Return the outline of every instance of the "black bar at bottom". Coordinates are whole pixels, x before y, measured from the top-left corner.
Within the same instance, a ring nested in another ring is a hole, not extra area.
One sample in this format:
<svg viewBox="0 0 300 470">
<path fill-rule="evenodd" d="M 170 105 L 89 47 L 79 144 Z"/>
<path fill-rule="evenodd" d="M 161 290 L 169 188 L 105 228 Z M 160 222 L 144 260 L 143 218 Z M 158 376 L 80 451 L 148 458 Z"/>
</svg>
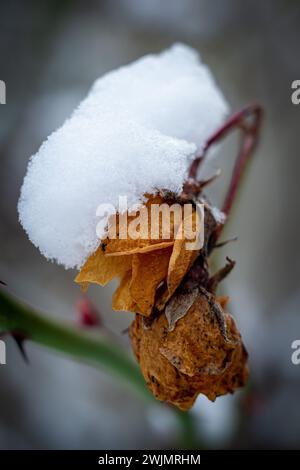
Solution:
<svg viewBox="0 0 300 470">
<path fill-rule="evenodd" d="M 185 465 L 193 467 L 201 465 L 207 466 L 213 464 L 237 464 L 244 465 L 247 461 L 247 465 L 252 464 L 258 464 L 267 459 L 269 465 L 273 463 L 278 464 L 282 462 L 286 467 L 290 458 L 291 465 L 299 451 L 295 450 L 236 450 L 223 451 L 221 450 L 198 450 L 189 451 L 179 450 L 127 450 L 121 451 L 117 450 L 99 451 L 95 450 L 87 451 L 51 451 L 47 450 L 43 451 L 6 451 L 4 450 L 0 452 L 0 466 L 1 470 L 14 465 L 23 468 L 27 465 L 33 467 L 43 468 L 43 466 L 51 467 L 68 465 L 68 468 L 76 468 L 80 467 L 87 468 L 100 468 L 106 466 L 132 469 L 139 468 L 143 465 L 150 468 L 179 467 Z"/>
</svg>

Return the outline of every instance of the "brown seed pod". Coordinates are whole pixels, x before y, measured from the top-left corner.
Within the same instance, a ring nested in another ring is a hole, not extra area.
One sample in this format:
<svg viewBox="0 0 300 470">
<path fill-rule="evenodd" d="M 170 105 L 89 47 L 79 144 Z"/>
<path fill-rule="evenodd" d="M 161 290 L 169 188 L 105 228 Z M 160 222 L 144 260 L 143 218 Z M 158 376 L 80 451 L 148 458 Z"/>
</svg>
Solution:
<svg viewBox="0 0 300 470">
<path fill-rule="evenodd" d="M 193 404 L 197 396 L 201 393 L 207 396 L 213 402 L 217 396 L 232 392 L 245 384 L 248 376 L 247 354 L 232 316 L 224 312 L 220 304 L 213 295 L 201 288 L 197 290 L 197 294 L 194 301 L 184 316 L 177 321 L 175 328 L 171 330 L 165 314 L 161 313 L 145 326 L 142 316 L 137 315 L 130 329 L 130 335 L 132 346 L 148 386 L 157 399 L 173 404 L 183 410 L 189 409 Z"/>
</svg>

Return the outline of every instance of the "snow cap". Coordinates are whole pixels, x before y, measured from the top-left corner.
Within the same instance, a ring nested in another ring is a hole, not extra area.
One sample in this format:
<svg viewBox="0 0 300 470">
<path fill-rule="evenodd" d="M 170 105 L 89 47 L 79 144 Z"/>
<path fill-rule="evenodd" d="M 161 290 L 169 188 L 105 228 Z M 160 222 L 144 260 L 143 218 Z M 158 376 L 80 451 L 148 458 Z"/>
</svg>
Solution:
<svg viewBox="0 0 300 470">
<path fill-rule="evenodd" d="M 100 218 L 96 215 L 99 204 L 107 203 L 117 208 L 120 196 L 127 196 L 129 208 L 142 201 L 145 193 L 151 194 L 158 189 L 165 189 L 180 193 L 190 162 L 197 152 L 201 151 L 207 139 L 223 122 L 228 110 L 227 104 L 207 67 L 203 65 L 196 51 L 182 44 L 177 44 L 157 55 L 148 55 L 128 65 L 111 72 L 96 81 L 88 95 L 66 122 L 45 141 L 37 153 L 31 157 L 22 188 L 18 207 L 20 220 L 30 239 L 48 259 L 54 260 L 68 268 L 80 267 L 99 244 L 99 235 L 95 230 Z"/>
</svg>

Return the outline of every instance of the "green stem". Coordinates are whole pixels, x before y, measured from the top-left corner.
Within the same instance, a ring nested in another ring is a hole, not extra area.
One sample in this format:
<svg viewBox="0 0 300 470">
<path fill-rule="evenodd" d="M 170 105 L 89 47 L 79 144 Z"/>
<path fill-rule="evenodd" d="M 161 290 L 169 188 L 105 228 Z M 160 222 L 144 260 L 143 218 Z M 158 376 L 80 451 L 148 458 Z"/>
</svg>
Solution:
<svg viewBox="0 0 300 470">
<path fill-rule="evenodd" d="M 0 333 L 17 333 L 34 342 L 73 357 L 103 368 L 107 371 L 124 380 L 128 384 L 149 404 L 158 404 L 147 388 L 143 377 L 137 365 L 131 360 L 126 351 L 122 348 L 103 336 L 96 337 L 91 334 L 49 318 L 18 301 L 0 290 Z M 179 445 L 189 448 L 195 447 L 195 437 L 193 423 L 193 417 L 174 408 L 174 412 L 180 429 L 181 440 Z"/>
<path fill-rule="evenodd" d="M 136 364 L 132 361 L 124 350 L 110 340 L 102 336 L 96 337 L 89 333 L 61 323 L 36 312 L 7 295 L 2 291 L 0 291 L 0 332 L 17 332 L 36 343 L 69 355 L 77 359 L 86 361 L 95 365 L 99 365 L 130 383 L 140 394 L 147 401 L 154 401 L 150 393 L 145 386 L 144 380 Z"/>
</svg>

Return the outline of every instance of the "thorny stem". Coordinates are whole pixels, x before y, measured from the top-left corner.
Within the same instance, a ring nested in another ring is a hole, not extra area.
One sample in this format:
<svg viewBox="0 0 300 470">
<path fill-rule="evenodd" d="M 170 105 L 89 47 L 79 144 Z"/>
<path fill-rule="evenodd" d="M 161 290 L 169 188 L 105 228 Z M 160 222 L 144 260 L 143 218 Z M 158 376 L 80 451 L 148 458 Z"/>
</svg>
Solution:
<svg viewBox="0 0 300 470">
<path fill-rule="evenodd" d="M 214 276 L 209 279 L 208 266 L 203 255 L 204 251 L 208 257 L 215 247 L 224 245 L 224 243 L 218 244 L 217 242 L 223 229 L 233 204 L 247 164 L 257 144 L 260 132 L 263 110 L 258 104 L 250 104 L 230 117 L 225 124 L 212 135 L 207 141 L 201 155 L 195 158 L 190 167 L 187 179 L 183 187 L 181 198 L 182 201 L 197 201 L 202 192 L 203 188 L 212 182 L 218 175 L 217 174 L 206 180 L 202 181 L 197 178 L 198 171 L 200 166 L 204 161 L 211 146 L 226 136 L 232 131 L 236 129 L 241 129 L 242 133 L 240 147 L 235 163 L 230 182 L 223 205 L 222 210 L 225 216 L 224 222 L 220 223 L 216 223 L 215 219 L 211 220 L 211 210 L 206 211 L 205 224 L 206 242 L 204 245 L 206 248 L 202 253 L 202 257 L 198 257 L 193 267 L 187 275 L 188 282 L 194 284 L 198 279 L 198 284 L 204 286 L 211 292 L 215 291 L 220 281 L 227 276 L 234 266 L 234 262 L 231 261 Z"/>
<path fill-rule="evenodd" d="M 44 315 L 21 303 L 7 294 L 1 288 L 0 293 L 0 335 L 8 333 L 17 336 L 23 340 L 30 340 L 40 345 L 45 346 L 83 361 L 102 368 L 112 373 L 131 386 L 146 403 L 154 405 L 158 403 L 146 387 L 144 379 L 138 367 L 130 358 L 125 350 L 101 335 L 96 336 L 81 329 L 66 325 L 53 319 L 50 319 Z M 187 417 L 179 410 L 172 408 L 180 428 L 181 443 L 185 443 L 186 447 L 195 447 L 195 435 L 192 436 L 193 420 L 192 416 Z"/>
<path fill-rule="evenodd" d="M 108 368 L 115 373 L 119 377 L 128 379 L 133 386 L 140 392 L 143 397 L 149 400 L 152 397 L 145 387 L 144 380 L 138 369 L 121 347 L 115 344 L 111 344 L 111 340 L 100 335 L 96 336 L 74 327 L 65 325 L 33 310 L 29 307 L 19 302 L 0 290 L 0 333 L 17 333 L 25 339 L 29 339 L 36 343 L 70 355 L 78 359 L 90 362 L 96 365 L 100 365 Z"/>
<path fill-rule="evenodd" d="M 227 217 L 229 214 L 236 196 L 244 171 L 248 162 L 252 155 L 253 151 L 257 144 L 259 138 L 263 113 L 262 107 L 255 103 L 249 105 L 231 116 L 224 125 L 211 136 L 206 143 L 202 154 L 193 161 L 190 168 L 188 177 L 187 186 L 202 189 L 203 185 L 200 181 L 197 181 L 197 174 L 200 166 L 204 160 L 210 147 L 217 142 L 222 139 L 235 129 L 241 129 L 242 133 L 242 137 L 239 150 L 234 167 L 229 187 L 226 194 L 222 209 L 222 211 Z M 219 226 L 216 240 L 219 236 L 223 226 Z"/>
<path fill-rule="evenodd" d="M 239 127 L 244 133 L 240 146 L 239 152 L 236 160 L 230 184 L 223 204 L 222 211 L 228 216 L 238 190 L 245 167 L 251 157 L 258 142 L 263 114 L 262 108 L 258 105 L 254 104 L 246 108 L 232 117 L 231 121 L 229 121 L 227 131 L 228 132 L 235 127 Z M 248 118 L 252 118 L 252 122 L 248 122 Z"/>
</svg>

